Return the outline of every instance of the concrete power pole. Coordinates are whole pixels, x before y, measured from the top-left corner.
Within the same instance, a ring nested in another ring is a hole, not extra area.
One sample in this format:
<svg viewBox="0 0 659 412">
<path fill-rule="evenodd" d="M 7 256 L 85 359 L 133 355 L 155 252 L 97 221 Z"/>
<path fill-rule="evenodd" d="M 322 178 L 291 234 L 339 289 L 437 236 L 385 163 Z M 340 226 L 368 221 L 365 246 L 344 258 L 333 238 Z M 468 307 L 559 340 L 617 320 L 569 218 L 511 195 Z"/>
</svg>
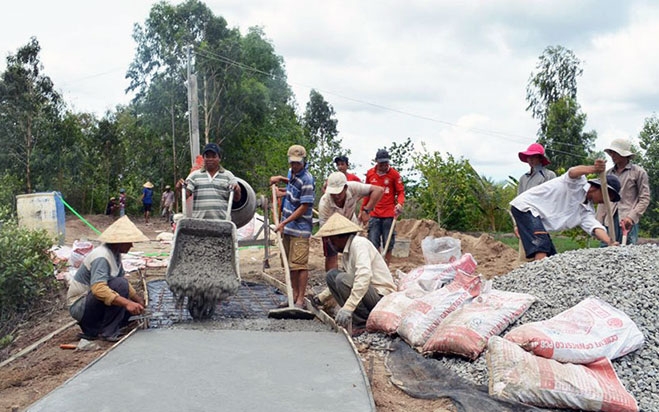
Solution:
<svg viewBox="0 0 659 412">
<path fill-rule="evenodd" d="M 191 74 L 191 52 L 192 46 L 187 46 L 187 78 L 188 100 L 188 109 L 191 157 L 191 164 L 194 165 L 196 157 L 200 153 L 199 140 L 198 106 L 198 102 L 197 79 L 196 74 Z"/>
</svg>

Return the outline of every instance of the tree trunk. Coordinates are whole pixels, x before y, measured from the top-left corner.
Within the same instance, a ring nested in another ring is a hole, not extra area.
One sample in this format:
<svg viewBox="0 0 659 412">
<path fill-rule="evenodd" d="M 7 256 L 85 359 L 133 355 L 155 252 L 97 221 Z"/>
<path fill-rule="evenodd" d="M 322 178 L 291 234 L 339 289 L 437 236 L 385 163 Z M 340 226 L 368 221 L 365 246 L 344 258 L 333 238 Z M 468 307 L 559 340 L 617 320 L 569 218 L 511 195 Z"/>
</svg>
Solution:
<svg viewBox="0 0 659 412">
<path fill-rule="evenodd" d="M 30 164 L 31 153 L 32 151 L 31 144 L 32 140 L 31 125 L 31 119 L 29 116 L 27 119 L 26 142 L 26 184 L 27 194 L 32 193 L 31 180 L 30 173 L 31 175 Z"/>
</svg>

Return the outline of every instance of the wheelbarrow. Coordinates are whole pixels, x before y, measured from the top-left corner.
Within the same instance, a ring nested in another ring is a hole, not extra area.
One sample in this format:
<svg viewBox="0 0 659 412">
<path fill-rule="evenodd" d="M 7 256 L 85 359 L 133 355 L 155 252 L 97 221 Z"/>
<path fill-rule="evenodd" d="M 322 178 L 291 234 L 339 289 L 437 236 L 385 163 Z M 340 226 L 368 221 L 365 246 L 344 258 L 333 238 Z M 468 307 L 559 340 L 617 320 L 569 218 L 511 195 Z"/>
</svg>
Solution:
<svg viewBox="0 0 659 412">
<path fill-rule="evenodd" d="M 187 307 L 193 319 L 198 320 L 210 318 L 219 302 L 236 293 L 240 285 L 240 277 L 236 226 L 231 220 L 231 209 L 233 201 L 233 192 L 231 190 L 228 205 L 227 220 L 212 220 L 192 218 L 184 218 L 179 221 L 175 229 L 174 245 L 166 275 L 168 285 L 182 306 L 187 299 Z"/>
</svg>

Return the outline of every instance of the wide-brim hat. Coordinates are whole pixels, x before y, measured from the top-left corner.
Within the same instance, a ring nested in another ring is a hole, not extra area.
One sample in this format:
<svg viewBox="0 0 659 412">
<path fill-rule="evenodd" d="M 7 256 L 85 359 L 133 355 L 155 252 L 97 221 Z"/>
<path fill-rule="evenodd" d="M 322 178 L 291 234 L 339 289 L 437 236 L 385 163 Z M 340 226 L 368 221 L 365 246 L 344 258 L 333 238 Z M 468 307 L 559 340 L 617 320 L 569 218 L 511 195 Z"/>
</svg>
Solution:
<svg viewBox="0 0 659 412">
<path fill-rule="evenodd" d="M 99 241 L 106 243 L 123 243 L 144 242 L 149 241 L 149 238 L 144 235 L 127 216 L 123 216 L 107 228 L 98 238 Z"/>
<path fill-rule="evenodd" d="M 167 190 L 171 189 L 171 186 L 170 185 L 166 185 L 164 189 Z"/>
<path fill-rule="evenodd" d="M 551 163 L 545 155 L 545 149 L 541 144 L 537 143 L 533 143 L 528 147 L 526 151 L 520 152 L 518 154 L 520 160 L 525 163 L 528 161 L 528 157 L 535 155 L 541 155 L 541 162 L 543 166 L 545 166 Z"/>
<path fill-rule="evenodd" d="M 604 151 L 608 153 L 611 151 L 618 153 L 621 157 L 631 157 L 635 155 L 635 153 L 631 151 L 631 141 L 627 139 L 622 138 L 618 138 L 613 140 L 609 146 Z"/>
<path fill-rule="evenodd" d="M 342 215 L 338 213 L 334 213 L 318 231 L 315 235 L 315 237 L 327 237 L 339 235 L 343 234 L 354 233 L 360 232 L 363 229 Z"/>
<path fill-rule="evenodd" d="M 606 175 L 607 183 L 607 187 L 609 195 L 610 201 L 614 202 L 618 202 L 620 200 L 620 196 L 619 192 L 621 187 L 619 179 L 613 175 Z M 587 181 L 593 185 L 597 186 L 601 188 L 601 183 L 600 179 L 592 179 Z"/>
<path fill-rule="evenodd" d="M 154 187 L 154 185 L 149 181 L 147 181 L 143 186 L 143 187 L 148 188 L 149 188 L 149 189 Z"/>
</svg>

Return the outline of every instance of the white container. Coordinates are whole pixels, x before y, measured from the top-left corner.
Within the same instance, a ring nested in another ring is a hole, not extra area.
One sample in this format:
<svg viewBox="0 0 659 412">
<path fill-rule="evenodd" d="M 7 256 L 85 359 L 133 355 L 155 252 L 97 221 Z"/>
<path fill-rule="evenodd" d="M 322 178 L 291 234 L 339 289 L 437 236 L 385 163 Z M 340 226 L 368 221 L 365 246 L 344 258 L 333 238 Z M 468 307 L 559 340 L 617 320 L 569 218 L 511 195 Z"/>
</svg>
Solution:
<svg viewBox="0 0 659 412">
<path fill-rule="evenodd" d="M 411 240 L 403 238 L 396 238 L 395 241 L 394 246 L 392 250 L 392 256 L 398 258 L 404 258 L 409 257 Z"/>
<path fill-rule="evenodd" d="M 32 229 L 45 229 L 57 242 L 60 245 L 64 244 L 65 238 L 65 216 L 64 207 L 60 192 L 43 192 L 16 196 L 18 221 L 20 226 Z"/>
</svg>

